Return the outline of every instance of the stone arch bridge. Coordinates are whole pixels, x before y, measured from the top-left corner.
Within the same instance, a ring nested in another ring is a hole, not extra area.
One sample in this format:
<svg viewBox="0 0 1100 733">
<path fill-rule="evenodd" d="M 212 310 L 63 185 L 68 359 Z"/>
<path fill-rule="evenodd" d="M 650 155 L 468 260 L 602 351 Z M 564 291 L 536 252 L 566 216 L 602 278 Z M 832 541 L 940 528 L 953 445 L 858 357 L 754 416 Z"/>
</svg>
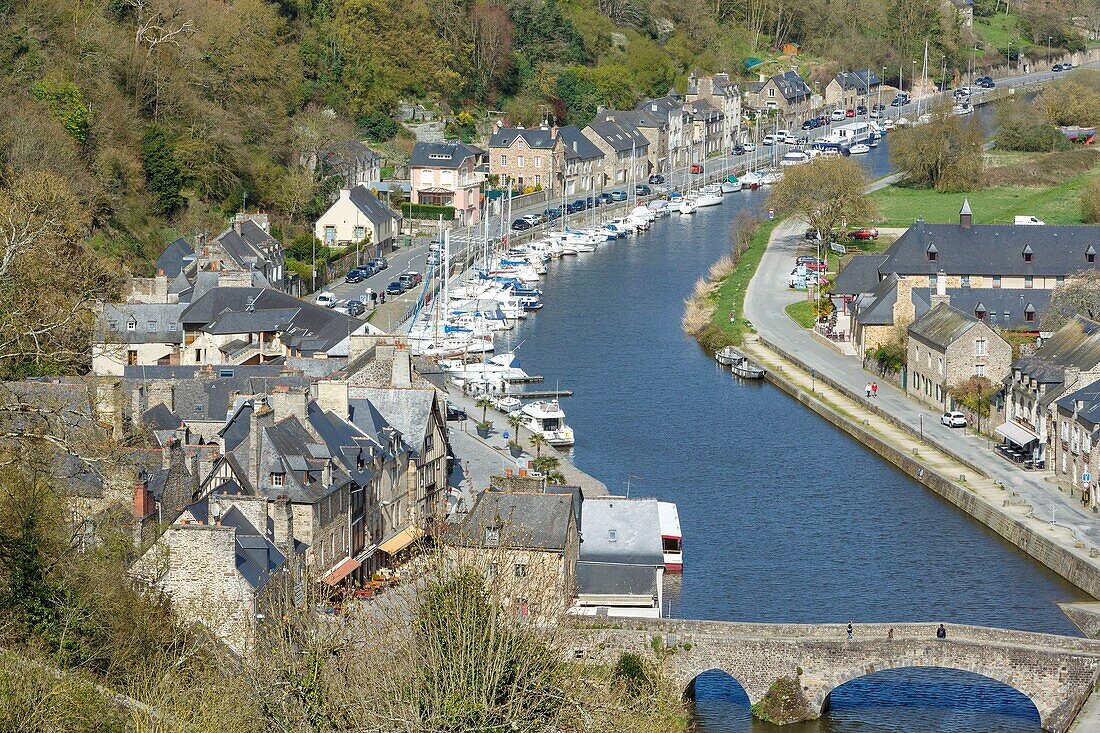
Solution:
<svg viewBox="0 0 1100 733">
<path fill-rule="evenodd" d="M 659 655 L 664 670 L 691 696 L 695 678 L 708 670 L 723 670 L 741 684 L 752 704 L 762 700 L 773 683 L 783 677 L 797 679 L 811 712 L 806 719 L 819 717 L 827 707 L 830 691 L 850 680 L 882 670 L 909 667 L 942 667 L 975 673 L 1002 682 L 1027 696 L 1036 707 L 1044 730 L 1065 733 L 1100 677 L 1100 640 L 963 625 L 947 625 L 947 639 L 936 639 L 937 623 L 856 624 L 852 641 L 847 639 L 846 625 L 807 625 L 615 618 L 577 620 L 569 635 L 574 657 L 612 663 L 624 650 L 654 657 L 654 647 L 664 649 Z"/>
</svg>

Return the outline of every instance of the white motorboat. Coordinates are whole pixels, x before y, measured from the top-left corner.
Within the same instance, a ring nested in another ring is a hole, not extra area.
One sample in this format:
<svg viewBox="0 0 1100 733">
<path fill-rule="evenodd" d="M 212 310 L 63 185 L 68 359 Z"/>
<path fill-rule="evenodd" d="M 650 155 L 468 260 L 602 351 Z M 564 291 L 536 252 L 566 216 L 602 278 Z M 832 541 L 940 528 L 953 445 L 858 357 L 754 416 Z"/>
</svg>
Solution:
<svg viewBox="0 0 1100 733">
<path fill-rule="evenodd" d="M 572 446 L 575 442 L 573 430 L 565 422 L 565 414 L 562 410 L 557 400 L 531 402 L 520 409 L 519 414 L 524 418 L 524 425 L 530 432 L 542 435 L 551 446 Z"/>
<path fill-rule="evenodd" d="M 694 214 L 697 208 L 695 199 L 692 197 L 685 197 L 680 203 L 678 209 L 681 215 L 690 214 Z"/>
<path fill-rule="evenodd" d="M 811 156 L 806 152 L 799 150 L 787 152 L 779 162 L 779 166 L 791 166 L 804 164 L 810 162 Z"/>
<path fill-rule="evenodd" d="M 733 176 L 729 176 L 734 179 L 732 180 L 727 179 L 720 184 L 721 192 L 724 194 L 734 193 L 742 190 L 743 186 L 742 182 Z"/>
<path fill-rule="evenodd" d="M 963 116 L 972 114 L 974 110 L 972 105 L 968 103 L 955 104 L 952 109 L 952 113 L 957 116 Z"/>
<path fill-rule="evenodd" d="M 519 399 L 513 396 L 502 396 L 492 400 L 494 408 L 506 414 L 513 412 L 520 409 L 522 405 Z"/>
<path fill-rule="evenodd" d="M 714 185 L 714 190 L 708 190 L 706 186 L 698 195 L 695 201 L 695 205 L 700 208 L 719 205 L 723 203 L 724 199 L 719 186 Z"/>
<path fill-rule="evenodd" d="M 447 336 L 437 337 L 431 334 L 411 334 L 407 337 L 411 353 L 416 356 L 421 356 L 437 358 L 456 357 L 465 355 L 492 352 L 494 348 L 491 341 L 466 337 Z"/>
<path fill-rule="evenodd" d="M 748 171 L 741 176 L 740 179 L 743 185 L 749 188 L 761 186 L 763 175 L 754 171 Z"/>
<path fill-rule="evenodd" d="M 669 502 L 657 502 L 659 522 L 661 534 L 665 573 L 680 573 L 683 569 L 682 542 L 682 533 L 676 504 Z"/>
<path fill-rule="evenodd" d="M 529 376 L 521 367 L 515 352 L 505 352 L 493 356 L 482 362 L 467 362 L 461 359 L 442 359 L 439 363 L 440 368 L 450 377 L 456 380 L 478 380 L 491 379 L 496 381 L 511 379 L 524 379 Z"/>
<path fill-rule="evenodd" d="M 763 175 L 761 181 L 762 185 L 773 185 L 781 180 L 783 175 L 780 169 L 766 171 Z"/>
<path fill-rule="evenodd" d="M 850 147 L 849 152 L 854 155 L 866 154 L 870 152 L 870 147 L 866 144 L 862 143 L 858 143 Z"/>
<path fill-rule="evenodd" d="M 728 346 L 715 353 L 715 359 L 719 364 L 730 366 L 735 375 L 748 379 L 760 379 L 764 377 L 766 371 L 752 362 L 743 354 L 732 347 Z"/>
<path fill-rule="evenodd" d="M 629 216 L 631 218 L 643 219 L 649 222 L 653 222 L 656 218 L 656 212 L 647 206 L 636 206 L 631 212 Z"/>
</svg>

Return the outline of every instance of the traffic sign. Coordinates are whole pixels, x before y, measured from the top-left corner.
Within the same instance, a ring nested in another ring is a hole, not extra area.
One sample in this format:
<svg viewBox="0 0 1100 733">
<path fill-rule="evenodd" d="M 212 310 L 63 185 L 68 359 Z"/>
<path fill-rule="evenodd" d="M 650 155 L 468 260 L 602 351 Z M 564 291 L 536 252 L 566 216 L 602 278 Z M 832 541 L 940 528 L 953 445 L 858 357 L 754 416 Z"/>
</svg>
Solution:
<svg viewBox="0 0 1100 733">
<path fill-rule="evenodd" d="M 1082 471 L 1081 477 L 1081 481 L 1086 483 L 1091 481 L 1091 475 L 1087 469 Z"/>
</svg>

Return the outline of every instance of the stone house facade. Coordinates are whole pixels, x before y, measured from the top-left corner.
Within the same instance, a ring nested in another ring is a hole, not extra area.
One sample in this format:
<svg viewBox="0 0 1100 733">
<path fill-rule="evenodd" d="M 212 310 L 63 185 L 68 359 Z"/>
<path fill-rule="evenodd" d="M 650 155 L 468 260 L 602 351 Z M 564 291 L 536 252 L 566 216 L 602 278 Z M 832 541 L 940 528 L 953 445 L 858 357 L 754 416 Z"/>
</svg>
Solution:
<svg viewBox="0 0 1100 733">
<path fill-rule="evenodd" d="M 574 125 L 560 127 L 559 132 L 563 145 L 564 177 L 565 195 L 569 195 L 597 192 L 596 184 L 598 180 L 602 180 L 601 172 L 603 168 L 604 153 Z"/>
<path fill-rule="evenodd" d="M 811 110 L 813 98 L 811 89 L 802 77 L 793 69 L 766 79 L 762 77 L 759 81 L 746 84 L 745 106 L 757 113 L 773 112 L 786 120 L 807 116 Z"/>
<path fill-rule="evenodd" d="M 650 158 L 650 141 L 640 130 L 628 121 L 620 121 L 613 112 L 601 119 L 594 119 L 582 132 L 602 153 L 602 168 L 596 182 L 596 187 L 600 190 L 617 187 L 624 188 L 630 183 L 635 181 L 641 183 L 646 181 L 654 163 Z"/>
<path fill-rule="evenodd" d="M 871 98 L 878 94 L 881 84 L 881 80 L 875 72 L 868 68 L 854 71 L 844 71 L 839 73 L 826 85 L 824 101 L 827 106 L 842 109 L 853 109 L 862 104 L 868 106 L 877 102 L 877 98 Z"/>
<path fill-rule="evenodd" d="M 686 120 L 683 108 L 683 99 L 671 90 L 667 95 L 641 103 L 635 108 L 646 112 L 667 122 L 665 143 L 662 148 L 667 159 L 666 163 L 658 163 L 657 173 L 667 174 L 668 171 L 686 167 L 690 162 L 690 150 L 692 130 L 690 120 Z"/>
<path fill-rule="evenodd" d="M 1083 504 L 1097 509 L 1100 505 L 1097 497 L 1096 484 L 1100 470 L 1100 379 L 1057 400 L 1054 414 L 1055 424 L 1053 445 L 1054 449 L 1053 469 L 1057 477 L 1074 487 Z M 1085 481 L 1086 474 L 1090 480 Z"/>
<path fill-rule="evenodd" d="M 489 173 L 498 177 L 498 185 L 502 188 L 511 187 L 514 192 L 521 193 L 537 189 L 555 191 L 559 185 L 558 180 L 563 169 L 563 144 L 559 137 L 557 128 L 507 128 L 501 127 L 491 135 L 489 143 Z"/>
<path fill-rule="evenodd" d="M 910 396 L 946 411 L 955 407 L 949 390 L 975 376 L 988 378 L 993 384 L 999 384 L 1008 373 L 1012 358 L 1012 348 L 997 332 L 971 315 L 953 308 L 944 295 L 933 296 L 932 309 L 908 326 L 906 393 Z"/>
</svg>

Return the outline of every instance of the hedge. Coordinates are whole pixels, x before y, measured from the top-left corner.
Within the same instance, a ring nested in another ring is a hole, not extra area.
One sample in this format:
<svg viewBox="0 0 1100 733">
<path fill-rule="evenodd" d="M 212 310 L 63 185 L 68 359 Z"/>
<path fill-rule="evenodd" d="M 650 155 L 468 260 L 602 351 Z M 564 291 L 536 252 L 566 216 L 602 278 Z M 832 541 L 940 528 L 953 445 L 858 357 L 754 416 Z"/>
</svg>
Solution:
<svg viewBox="0 0 1100 733">
<path fill-rule="evenodd" d="M 451 221 L 455 219 L 455 207 L 451 206 L 442 206 L 427 204 L 420 204 L 404 203 L 400 206 L 404 218 L 417 219 L 438 220 L 441 214 L 444 220 Z"/>
</svg>

